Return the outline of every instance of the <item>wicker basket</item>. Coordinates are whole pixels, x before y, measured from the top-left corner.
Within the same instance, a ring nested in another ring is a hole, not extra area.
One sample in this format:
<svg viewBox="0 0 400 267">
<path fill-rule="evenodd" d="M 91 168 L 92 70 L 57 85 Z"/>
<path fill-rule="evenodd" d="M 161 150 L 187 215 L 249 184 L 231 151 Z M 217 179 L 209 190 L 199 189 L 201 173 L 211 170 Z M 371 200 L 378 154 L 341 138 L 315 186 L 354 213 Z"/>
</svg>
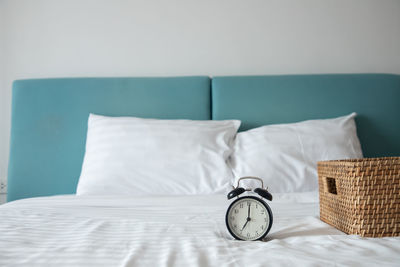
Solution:
<svg viewBox="0 0 400 267">
<path fill-rule="evenodd" d="M 400 157 L 387 157 L 385 158 L 371 158 L 348 160 L 324 161 L 318 163 L 319 188 L 320 204 L 320 216 L 321 220 L 348 234 L 354 234 L 369 237 L 400 236 Z"/>
</svg>

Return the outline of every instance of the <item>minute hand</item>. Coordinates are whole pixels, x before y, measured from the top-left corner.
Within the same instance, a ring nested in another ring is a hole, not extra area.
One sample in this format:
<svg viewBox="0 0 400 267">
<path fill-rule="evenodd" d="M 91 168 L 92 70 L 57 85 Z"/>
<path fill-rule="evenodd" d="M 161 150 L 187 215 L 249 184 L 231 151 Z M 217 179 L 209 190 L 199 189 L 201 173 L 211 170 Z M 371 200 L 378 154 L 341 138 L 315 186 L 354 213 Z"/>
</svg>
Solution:
<svg viewBox="0 0 400 267">
<path fill-rule="evenodd" d="M 248 216 L 246 220 L 246 222 L 242 228 L 241 231 L 243 231 L 243 230 L 247 224 L 250 220 L 250 203 L 248 206 Z"/>
</svg>

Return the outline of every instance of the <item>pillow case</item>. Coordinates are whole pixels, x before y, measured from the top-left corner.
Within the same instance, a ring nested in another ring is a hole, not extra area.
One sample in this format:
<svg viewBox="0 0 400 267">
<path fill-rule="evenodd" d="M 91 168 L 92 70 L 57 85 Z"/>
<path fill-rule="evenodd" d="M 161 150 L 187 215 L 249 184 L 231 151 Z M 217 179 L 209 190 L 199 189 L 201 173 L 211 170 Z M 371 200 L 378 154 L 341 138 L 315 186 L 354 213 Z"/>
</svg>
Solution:
<svg viewBox="0 0 400 267">
<path fill-rule="evenodd" d="M 223 192 L 228 188 L 232 178 L 232 173 L 226 161 L 232 152 L 232 143 L 235 135 L 240 125 L 240 121 L 233 120 L 221 121 L 169 120 L 146 119 L 131 117 L 111 117 L 89 114 L 88 127 L 85 155 L 77 189 L 77 195 L 94 194 L 119 194 L 144 195 L 209 194 Z"/>
<path fill-rule="evenodd" d="M 289 192 L 301 192 L 318 190 L 317 162 L 324 160 L 359 158 L 363 157 L 359 140 L 356 131 L 356 125 L 354 120 L 356 112 L 349 115 L 332 119 L 310 120 L 297 123 L 269 125 L 238 133 L 235 140 L 234 151 L 229 161 L 235 177 L 235 186 L 239 177 L 246 176 L 256 176 L 262 178 L 264 182 L 264 186 L 268 186 L 270 191 L 282 193 Z M 259 186 L 259 184 L 246 183 L 247 186 Z"/>
</svg>

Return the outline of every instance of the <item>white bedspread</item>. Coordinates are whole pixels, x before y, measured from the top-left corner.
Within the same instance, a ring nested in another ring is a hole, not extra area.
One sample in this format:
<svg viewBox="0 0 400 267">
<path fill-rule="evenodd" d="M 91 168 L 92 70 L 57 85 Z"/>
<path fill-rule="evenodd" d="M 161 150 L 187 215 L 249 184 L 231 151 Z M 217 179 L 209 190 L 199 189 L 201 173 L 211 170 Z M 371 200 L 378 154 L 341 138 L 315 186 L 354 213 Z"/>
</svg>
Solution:
<svg viewBox="0 0 400 267">
<path fill-rule="evenodd" d="M 235 241 L 229 234 L 225 226 L 225 212 L 230 202 L 223 196 L 133 197 L 59 196 L 20 200 L 0 206 L 0 266 L 148 266 L 338 266 L 400 266 L 400 238 L 364 238 L 346 235 L 322 222 L 318 218 L 318 206 L 316 194 L 304 193 L 305 194 L 275 195 L 274 201 L 270 203 L 274 216 L 274 224 L 265 242 Z"/>
</svg>

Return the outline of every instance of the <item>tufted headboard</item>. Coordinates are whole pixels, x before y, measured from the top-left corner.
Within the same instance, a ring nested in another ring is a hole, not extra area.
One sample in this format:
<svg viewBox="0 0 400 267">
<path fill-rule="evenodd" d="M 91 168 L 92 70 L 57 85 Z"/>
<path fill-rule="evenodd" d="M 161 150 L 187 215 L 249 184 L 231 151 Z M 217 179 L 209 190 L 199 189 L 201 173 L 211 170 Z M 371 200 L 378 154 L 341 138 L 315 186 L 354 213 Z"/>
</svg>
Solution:
<svg viewBox="0 0 400 267">
<path fill-rule="evenodd" d="M 19 80 L 14 82 L 13 87 L 11 139 L 8 178 L 8 201 L 30 197 L 74 193 L 79 176 L 84 152 L 88 113 L 116 116 L 127 115 L 142 117 L 177 119 L 242 119 L 242 130 L 272 123 L 285 123 L 318 118 L 330 118 L 347 114 L 354 111 L 359 114 L 356 120 L 360 139 L 365 156 L 381 156 L 400 155 L 400 75 L 378 74 L 354 74 L 340 75 L 327 75 L 239 76 L 210 78 L 206 77 L 138 78 L 76 78 Z"/>
</svg>

